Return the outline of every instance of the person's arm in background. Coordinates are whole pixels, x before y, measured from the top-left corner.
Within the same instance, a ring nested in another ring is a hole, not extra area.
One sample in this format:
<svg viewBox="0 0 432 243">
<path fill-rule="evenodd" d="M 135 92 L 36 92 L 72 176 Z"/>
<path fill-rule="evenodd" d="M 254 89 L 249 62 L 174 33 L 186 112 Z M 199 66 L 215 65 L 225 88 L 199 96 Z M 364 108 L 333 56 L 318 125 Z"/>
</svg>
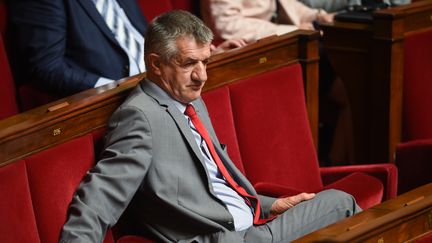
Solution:
<svg viewBox="0 0 432 243">
<path fill-rule="evenodd" d="M 212 55 L 224 52 L 228 50 L 237 48 L 245 46 L 248 44 L 244 39 L 230 39 L 232 40 L 227 40 L 221 43 L 216 46 L 212 44 L 211 47 Z"/>
<path fill-rule="evenodd" d="M 290 21 L 301 29 L 313 29 L 313 22 L 316 21 L 320 23 L 329 23 L 333 22 L 334 16 L 337 13 L 328 13 L 322 9 L 316 9 L 310 8 L 300 2 L 296 0 L 281 0 L 279 1 L 282 11 L 286 13 L 287 17 Z"/>
<path fill-rule="evenodd" d="M 243 2 L 242 0 L 207 0 L 205 5 L 203 8 L 203 16 L 216 33 L 215 34 L 226 40 L 242 38 L 247 41 L 251 41 L 263 38 L 264 37 L 277 34 L 283 34 L 297 29 L 297 27 L 293 25 L 280 25 L 272 23 L 270 20 L 276 9 L 275 5 L 271 5 L 269 0 L 267 5 L 260 6 L 254 5 L 254 1 L 247 2 L 246 4 L 250 5 L 248 9 L 244 9 Z"/>
<path fill-rule="evenodd" d="M 23 50 L 27 57 L 27 68 L 31 79 L 41 83 L 42 86 L 53 91 L 64 93 L 73 93 L 94 87 L 99 79 L 99 76 L 86 70 L 75 63 L 71 62 L 65 57 L 67 38 L 67 18 L 64 4 L 62 0 L 36 0 L 32 1 L 18 0 L 10 1 L 9 8 L 10 18 L 16 29 L 17 36 L 15 45 L 22 50 Z"/>
</svg>

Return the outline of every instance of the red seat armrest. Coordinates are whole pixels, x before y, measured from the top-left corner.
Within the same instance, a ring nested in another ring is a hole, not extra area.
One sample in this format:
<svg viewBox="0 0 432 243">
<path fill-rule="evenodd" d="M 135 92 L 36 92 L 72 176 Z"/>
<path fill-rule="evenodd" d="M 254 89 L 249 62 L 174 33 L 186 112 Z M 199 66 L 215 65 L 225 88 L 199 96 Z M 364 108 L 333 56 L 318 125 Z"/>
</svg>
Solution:
<svg viewBox="0 0 432 243">
<path fill-rule="evenodd" d="M 384 200 L 388 200 L 397 196 L 397 186 L 398 172 L 396 166 L 393 164 L 388 163 L 386 164 L 380 164 L 360 165 L 344 166 L 324 167 L 320 168 L 320 171 L 323 183 L 325 186 L 337 181 L 350 174 L 356 172 L 361 172 L 373 176 L 377 178 L 381 181 L 384 186 Z"/>
</svg>

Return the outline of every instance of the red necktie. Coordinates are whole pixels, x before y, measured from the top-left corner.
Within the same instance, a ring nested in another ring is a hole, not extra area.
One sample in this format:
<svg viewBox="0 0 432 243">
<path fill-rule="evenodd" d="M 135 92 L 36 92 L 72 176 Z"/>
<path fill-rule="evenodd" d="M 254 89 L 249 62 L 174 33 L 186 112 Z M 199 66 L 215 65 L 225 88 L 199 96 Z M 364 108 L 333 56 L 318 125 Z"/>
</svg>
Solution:
<svg viewBox="0 0 432 243">
<path fill-rule="evenodd" d="M 269 220 L 267 219 L 260 219 L 260 203 L 257 197 L 249 194 L 244 188 L 237 184 L 231 176 L 222 162 L 216 151 L 208 133 L 206 129 L 202 123 L 197 115 L 193 106 L 189 104 L 186 108 L 185 113 L 191 120 L 199 134 L 201 135 L 206 143 L 209 150 L 218 168 L 225 179 L 231 187 L 249 203 L 248 199 L 256 202 L 255 206 L 254 217 L 253 223 L 257 225 L 259 224 L 263 224 Z"/>
</svg>

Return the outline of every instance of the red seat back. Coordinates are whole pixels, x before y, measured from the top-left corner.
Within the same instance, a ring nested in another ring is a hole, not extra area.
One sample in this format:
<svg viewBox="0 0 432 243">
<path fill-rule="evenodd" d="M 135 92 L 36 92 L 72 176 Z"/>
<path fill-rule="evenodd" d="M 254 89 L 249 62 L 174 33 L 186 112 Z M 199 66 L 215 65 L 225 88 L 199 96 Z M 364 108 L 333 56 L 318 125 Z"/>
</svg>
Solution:
<svg viewBox="0 0 432 243">
<path fill-rule="evenodd" d="M 66 220 L 67 216 L 67 210 L 73 194 L 86 173 L 94 164 L 95 160 L 94 149 L 93 134 L 89 134 L 66 142 L 35 154 L 25 158 L 33 206 L 39 235 L 41 242 L 58 242 L 62 227 Z M 113 242 L 112 233 L 108 232 L 105 242 Z"/>
<path fill-rule="evenodd" d="M 0 0 L 0 34 L 1 34 L 3 38 L 5 35 L 7 23 L 7 13 L 5 1 Z"/>
<path fill-rule="evenodd" d="M 232 112 L 229 91 L 228 87 L 224 86 L 224 87 L 203 93 L 202 96 L 205 102 L 207 107 L 215 130 L 221 143 L 225 144 L 228 150 L 227 151 L 230 157 L 237 167 L 245 174 L 244 168 L 241 159 L 237 137 L 234 122 L 233 114 Z"/>
<path fill-rule="evenodd" d="M 78 185 L 88 169 L 94 165 L 93 141 L 91 135 L 88 135 L 75 139 L 33 155 L 26 159 L 30 186 L 41 242 L 57 242 L 59 238 L 59 234 L 64 223 L 65 223 L 67 215 L 66 213 L 73 194 Z"/>
<path fill-rule="evenodd" d="M 405 45 L 404 81 L 403 116 L 403 131 L 404 141 L 414 140 L 412 139 L 432 138 L 432 110 L 431 112 L 432 103 L 432 28 L 426 31 L 406 36 L 404 45 Z"/>
<path fill-rule="evenodd" d="M 156 1 L 142 0 L 138 0 L 138 3 L 142 12 L 146 18 L 150 22 L 157 16 L 165 12 L 175 9 L 179 9 L 188 11 L 199 16 L 199 1 L 195 0 L 160 0 Z"/>
<path fill-rule="evenodd" d="M 188 11 L 192 13 L 197 14 L 198 7 L 199 1 L 195 0 L 171 0 L 174 9 L 179 9 Z"/>
<path fill-rule="evenodd" d="M 16 96 L 15 84 L 13 79 L 8 60 L 3 40 L 2 35 L 0 35 L 0 87 L 1 85 L 0 92 L 0 119 L 17 114 L 18 112 L 18 106 Z"/>
<path fill-rule="evenodd" d="M 281 68 L 248 78 L 202 94 L 221 143 L 228 144 L 228 152 L 239 168 L 244 171 L 249 180 L 254 184 L 261 182 L 272 183 L 302 191 L 318 191 L 323 187 L 306 111 L 301 66 L 298 64 Z"/>
<path fill-rule="evenodd" d="M 404 143 L 398 144 L 395 159 L 395 163 L 398 168 L 399 172 L 398 183 L 398 194 L 404 193 L 431 182 L 432 181 L 432 177 L 430 173 L 432 170 L 432 139 L 416 139 L 418 140 L 409 141 Z"/>
<path fill-rule="evenodd" d="M 34 214 L 33 207 L 27 176 L 26 167 L 24 161 L 21 160 L 0 168 L 0 190 L 1 194 L 0 205 L 0 234 L 1 242 L 9 243 L 24 242 L 40 242 Z"/>
<path fill-rule="evenodd" d="M 278 69 L 237 82 L 229 87 L 236 130 L 243 163 L 248 178 L 253 184 L 264 181 L 281 185 L 303 191 L 316 191 L 322 188 L 318 162 L 306 111 L 302 74 L 302 70 L 299 64 L 289 66 Z"/>
<path fill-rule="evenodd" d="M 152 21 L 155 17 L 174 8 L 170 0 L 159 0 L 155 1 L 145 0 L 138 0 L 138 3 L 143 14 L 146 18 L 148 22 Z"/>
</svg>

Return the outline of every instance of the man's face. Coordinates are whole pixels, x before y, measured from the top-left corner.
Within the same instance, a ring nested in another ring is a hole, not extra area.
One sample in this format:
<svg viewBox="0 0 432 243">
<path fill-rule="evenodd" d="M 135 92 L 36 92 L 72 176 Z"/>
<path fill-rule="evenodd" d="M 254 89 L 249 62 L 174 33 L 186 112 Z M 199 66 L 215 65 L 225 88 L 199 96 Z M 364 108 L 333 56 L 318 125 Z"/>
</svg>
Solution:
<svg viewBox="0 0 432 243">
<path fill-rule="evenodd" d="M 182 37 L 177 40 L 177 46 L 179 51 L 179 55 L 171 60 L 167 63 L 161 63 L 160 68 L 160 76 L 162 88 L 172 96 L 173 98 L 182 103 L 188 103 L 200 97 L 202 89 L 207 78 L 206 67 L 211 54 L 210 47 L 210 43 L 204 44 L 197 43 L 193 38 L 187 37 Z"/>
</svg>

